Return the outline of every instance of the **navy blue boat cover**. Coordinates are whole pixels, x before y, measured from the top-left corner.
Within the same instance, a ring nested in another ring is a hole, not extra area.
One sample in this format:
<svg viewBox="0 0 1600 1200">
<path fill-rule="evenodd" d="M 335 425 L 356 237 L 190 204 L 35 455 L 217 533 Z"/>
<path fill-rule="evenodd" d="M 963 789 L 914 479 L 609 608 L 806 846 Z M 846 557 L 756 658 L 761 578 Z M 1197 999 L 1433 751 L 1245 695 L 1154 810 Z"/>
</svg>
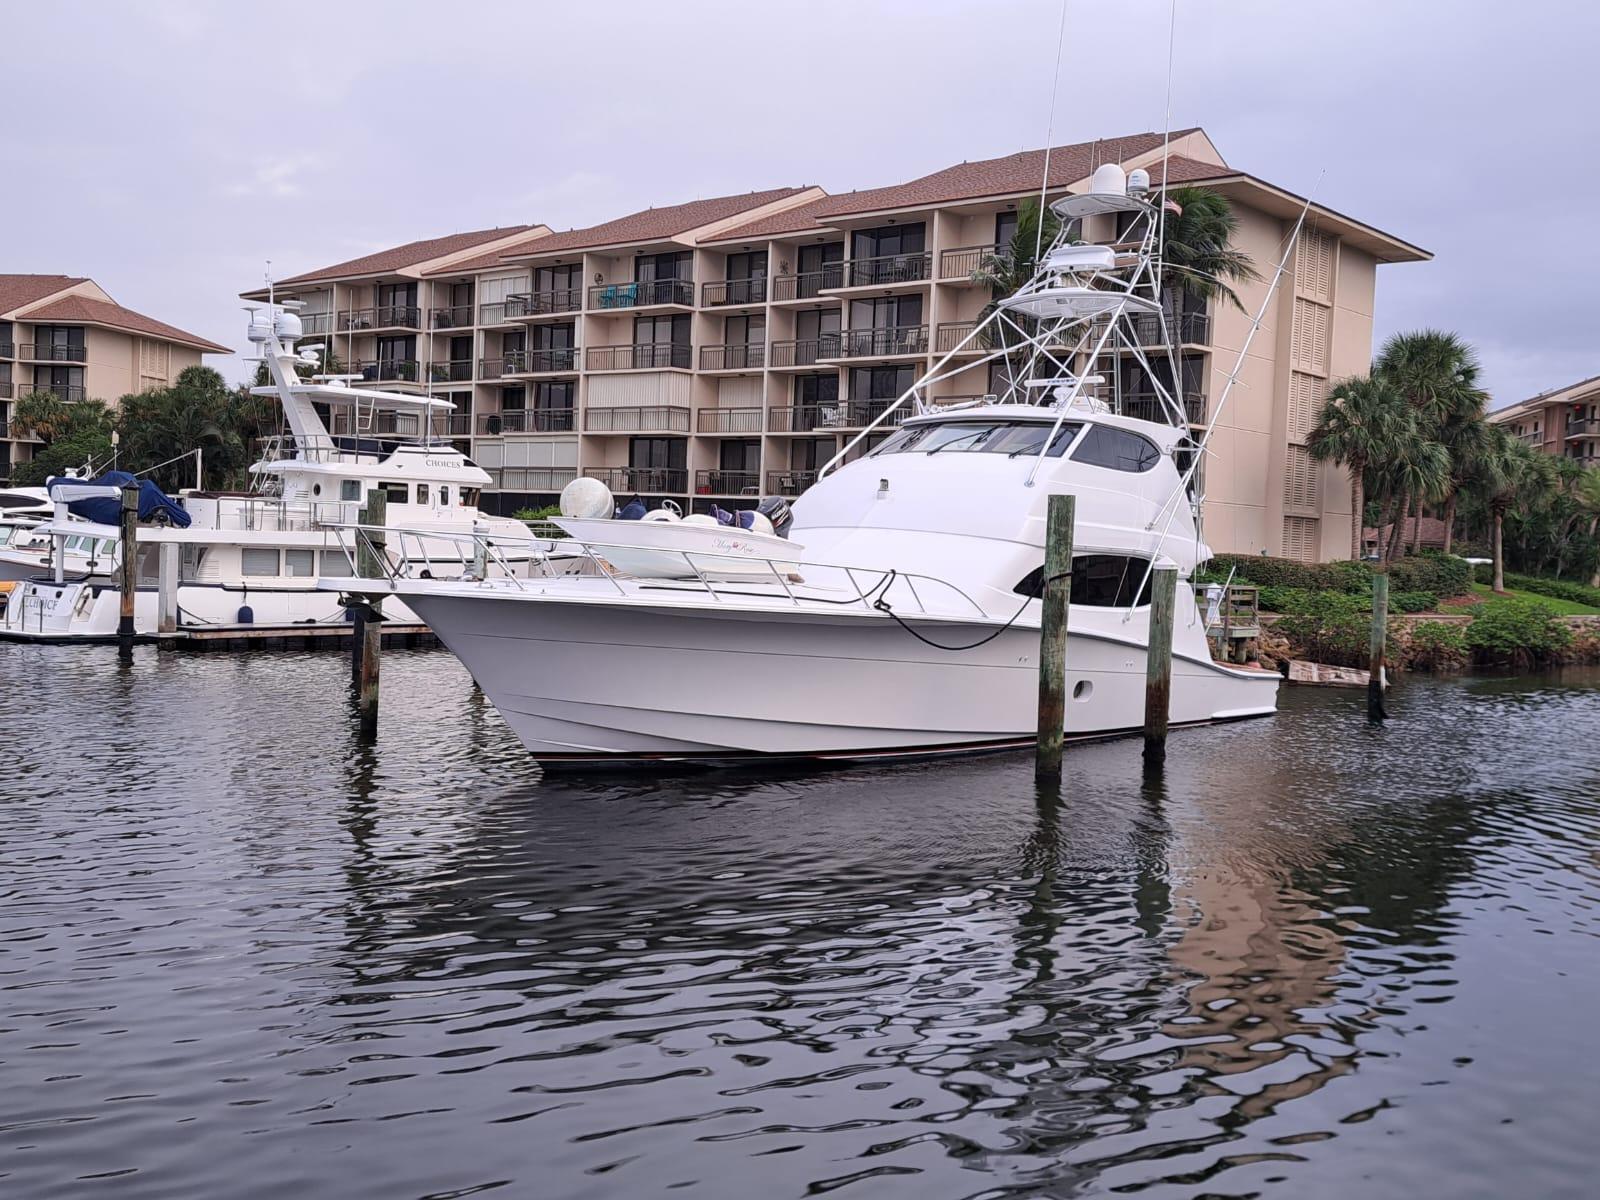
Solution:
<svg viewBox="0 0 1600 1200">
<path fill-rule="evenodd" d="M 91 480 L 52 476 L 47 482 L 47 489 L 59 484 L 80 484 L 120 487 L 136 482 L 140 488 L 138 520 L 147 522 L 163 516 L 173 527 L 186 528 L 191 524 L 192 516 L 150 480 L 138 481 L 131 473 L 111 470 Z M 98 524 L 117 526 L 120 519 L 120 498 L 87 499 L 69 502 L 68 509 L 73 515 Z"/>
</svg>

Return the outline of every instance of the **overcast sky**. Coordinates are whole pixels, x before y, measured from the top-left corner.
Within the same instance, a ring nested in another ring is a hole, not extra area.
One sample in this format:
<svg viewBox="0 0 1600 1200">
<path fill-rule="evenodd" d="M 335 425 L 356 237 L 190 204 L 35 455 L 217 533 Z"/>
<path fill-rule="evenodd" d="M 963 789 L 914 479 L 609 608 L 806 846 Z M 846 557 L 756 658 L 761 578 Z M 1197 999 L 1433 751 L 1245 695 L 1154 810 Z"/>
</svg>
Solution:
<svg viewBox="0 0 1600 1200">
<path fill-rule="evenodd" d="M 2 271 L 87 274 L 122 303 L 226 344 L 244 345 L 237 293 L 260 282 L 267 258 L 280 277 L 401 242 L 484 227 L 541 221 L 563 230 L 650 205 L 797 183 L 841 191 L 898 182 L 953 164 L 1045 144 L 1060 0 L 813 0 L 805 4 L 693 0 L 273 2 L 10 0 L 0 96 L 5 100 Z M 1594 293 L 1599 270 L 1594 82 L 1600 62 L 1600 7 L 1588 3 L 1371 0 L 1222 2 L 1178 0 L 1172 126 L 1203 125 L 1229 163 L 1431 249 L 1435 262 L 1383 267 L 1378 284 L 1378 336 L 1427 324 L 1457 330 L 1478 346 L 1497 406 L 1600 372 Z M 1164 127 L 1169 3 L 1068 0 L 1066 46 L 1054 144 Z"/>
</svg>

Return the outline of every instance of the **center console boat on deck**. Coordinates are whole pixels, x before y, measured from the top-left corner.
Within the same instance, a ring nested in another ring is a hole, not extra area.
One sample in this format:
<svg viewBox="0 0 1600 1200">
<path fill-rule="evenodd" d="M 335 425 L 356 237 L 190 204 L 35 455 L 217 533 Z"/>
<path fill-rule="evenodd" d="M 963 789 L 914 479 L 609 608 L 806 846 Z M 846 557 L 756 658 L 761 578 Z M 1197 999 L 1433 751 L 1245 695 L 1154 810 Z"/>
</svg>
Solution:
<svg viewBox="0 0 1600 1200">
<path fill-rule="evenodd" d="M 1184 581 L 1211 555 L 1201 536 L 1194 467 L 1200 451 L 1181 407 L 1153 370 L 1159 395 L 1135 414 L 1105 382 L 1118 351 L 1145 357 L 1150 341 L 1130 328 L 1134 319 L 1164 322 L 1155 252 L 1158 211 L 1143 181 L 1111 165 L 1097 172 L 1089 192 L 1055 201 L 1065 231 L 1084 218 L 1121 218 L 1121 246 L 1075 244 L 1063 232 L 1027 285 L 1001 301 L 968 339 L 1004 370 L 1007 387 L 970 405 L 930 404 L 928 386 L 970 367 L 951 352 L 878 419 L 903 418 L 897 431 L 863 453 L 871 427 L 824 468 L 817 483 L 795 502 L 787 549 L 738 554 L 715 544 L 712 528 L 664 544 L 641 570 L 636 523 L 587 519 L 568 528 L 595 568 L 584 577 L 429 581 L 402 573 L 379 588 L 349 579 L 325 579 L 328 588 L 394 596 L 414 610 L 465 665 L 528 749 L 542 762 L 722 761 L 758 758 L 848 759 L 952 753 L 1030 744 L 1035 736 L 1047 499 L 1062 492 L 1076 496 L 1076 532 L 1067 657 L 1066 732 L 1071 736 L 1116 734 L 1142 725 L 1150 580 L 1156 564 L 1175 565 Z M 1278 676 L 1212 661 L 1192 585 L 1179 583 L 1169 712 L 1175 726 L 1274 713 Z"/>
</svg>

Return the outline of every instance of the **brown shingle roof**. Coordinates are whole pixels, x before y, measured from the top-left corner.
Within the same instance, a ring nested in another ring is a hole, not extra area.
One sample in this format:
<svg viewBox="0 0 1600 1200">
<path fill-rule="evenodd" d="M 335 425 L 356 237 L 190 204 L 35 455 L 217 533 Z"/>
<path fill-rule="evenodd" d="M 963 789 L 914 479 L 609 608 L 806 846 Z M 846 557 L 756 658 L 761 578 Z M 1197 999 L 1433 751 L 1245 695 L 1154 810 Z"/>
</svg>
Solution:
<svg viewBox="0 0 1600 1200">
<path fill-rule="evenodd" d="M 278 281 L 280 286 L 306 283 L 351 276 L 371 275 L 394 271 L 467 250 L 475 246 L 511 236 L 534 227 L 528 224 L 459 233 L 405 244 Z"/>
<path fill-rule="evenodd" d="M 824 196 L 818 200 L 776 213 L 734 228 L 709 240 L 717 243 L 776 236 L 791 233 L 824 228 L 817 217 L 819 208 L 833 198 Z"/>
<path fill-rule="evenodd" d="M 1231 177 L 1239 174 L 1233 168 L 1180 155 L 1171 155 L 1166 162 L 1166 177 L 1175 185 L 1197 181 Z M 1164 181 L 1162 162 L 1158 159 L 1145 168 L 1149 173 L 1152 183 L 1159 185 Z"/>
<path fill-rule="evenodd" d="M 802 187 L 786 187 L 757 192 L 699 200 L 677 205 L 643 210 L 592 227 L 551 234 L 523 253 L 539 253 L 590 248 L 621 243 L 643 242 L 670 238 L 772 203 L 808 190 Z"/>
<path fill-rule="evenodd" d="M 68 295 L 31 311 L 25 316 L 28 321 L 60 321 L 92 323 L 180 343 L 209 352 L 232 354 L 231 349 L 116 304 L 76 295 Z"/>
<path fill-rule="evenodd" d="M 42 299 L 70 287 L 87 282 L 85 278 L 60 275 L 26 274 L 0 274 L 0 315 Z"/>
<path fill-rule="evenodd" d="M 485 254 L 460 261 L 452 265 L 427 272 L 429 276 L 468 274 L 505 265 L 505 259 L 512 256 L 536 253 L 539 247 L 535 243 L 544 244 L 553 234 L 541 233 L 535 236 L 492 251 Z"/>
<path fill-rule="evenodd" d="M 820 206 L 818 215 L 823 217 L 927 205 L 1039 190 L 1047 153 L 1040 148 L 994 159 L 963 163 L 902 184 L 835 196 Z M 1119 162 L 1162 146 L 1163 134 L 1150 132 L 1057 147 L 1049 151 L 1049 188 L 1062 188 L 1091 174 L 1095 167 L 1107 162 Z M 1199 130 L 1189 129 L 1174 131 L 1171 136 L 1176 139 Z"/>
</svg>

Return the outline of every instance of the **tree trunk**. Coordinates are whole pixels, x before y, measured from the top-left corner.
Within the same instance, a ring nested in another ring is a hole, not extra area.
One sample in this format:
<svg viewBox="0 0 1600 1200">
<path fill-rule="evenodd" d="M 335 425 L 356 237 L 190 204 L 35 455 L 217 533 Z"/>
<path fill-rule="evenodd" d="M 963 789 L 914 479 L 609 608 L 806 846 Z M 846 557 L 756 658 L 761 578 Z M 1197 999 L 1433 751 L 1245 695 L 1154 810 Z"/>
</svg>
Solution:
<svg viewBox="0 0 1600 1200">
<path fill-rule="evenodd" d="M 1404 521 L 1411 505 L 1411 493 L 1407 491 L 1402 494 L 1400 505 L 1391 524 L 1391 531 L 1386 552 L 1384 558 L 1384 562 L 1391 562 L 1398 558 L 1403 541 Z"/>
<path fill-rule="evenodd" d="M 1421 554 L 1421 526 L 1424 504 L 1420 494 L 1416 500 L 1411 553 L 1415 556 Z"/>
<path fill-rule="evenodd" d="M 1391 527 L 1393 519 L 1394 499 L 1393 494 L 1385 495 L 1381 505 L 1375 535 L 1375 552 L 1379 563 L 1387 563 L 1387 546 L 1385 531 Z"/>
<path fill-rule="evenodd" d="M 1453 489 L 1447 498 L 1444 511 L 1443 552 L 1448 555 L 1453 552 L 1453 528 L 1456 514 L 1457 496 Z"/>
<path fill-rule="evenodd" d="M 1362 558 L 1362 533 L 1364 526 L 1363 512 L 1364 508 L 1364 479 L 1362 470 L 1351 468 L 1352 541 L 1351 560 L 1359 562 Z"/>
<path fill-rule="evenodd" d="M 1503 546 L 1503 513 L 1497 508 L 1493 517 L 1493 591 L 1498 594 L 1504 592 Z"/>
<path fill-rule="evenodd" d="M 1593 540 L 1596 536 L 1597 530 L 1600 530 L 1600 517 L 1597 517 L 1590 522 L 1589 533 L 1590 539 Z M 1600 588 L 1600 564 L 1597 564 L 1596 568 L 1591 578 L 1589 587 Z"/>
</svg>

